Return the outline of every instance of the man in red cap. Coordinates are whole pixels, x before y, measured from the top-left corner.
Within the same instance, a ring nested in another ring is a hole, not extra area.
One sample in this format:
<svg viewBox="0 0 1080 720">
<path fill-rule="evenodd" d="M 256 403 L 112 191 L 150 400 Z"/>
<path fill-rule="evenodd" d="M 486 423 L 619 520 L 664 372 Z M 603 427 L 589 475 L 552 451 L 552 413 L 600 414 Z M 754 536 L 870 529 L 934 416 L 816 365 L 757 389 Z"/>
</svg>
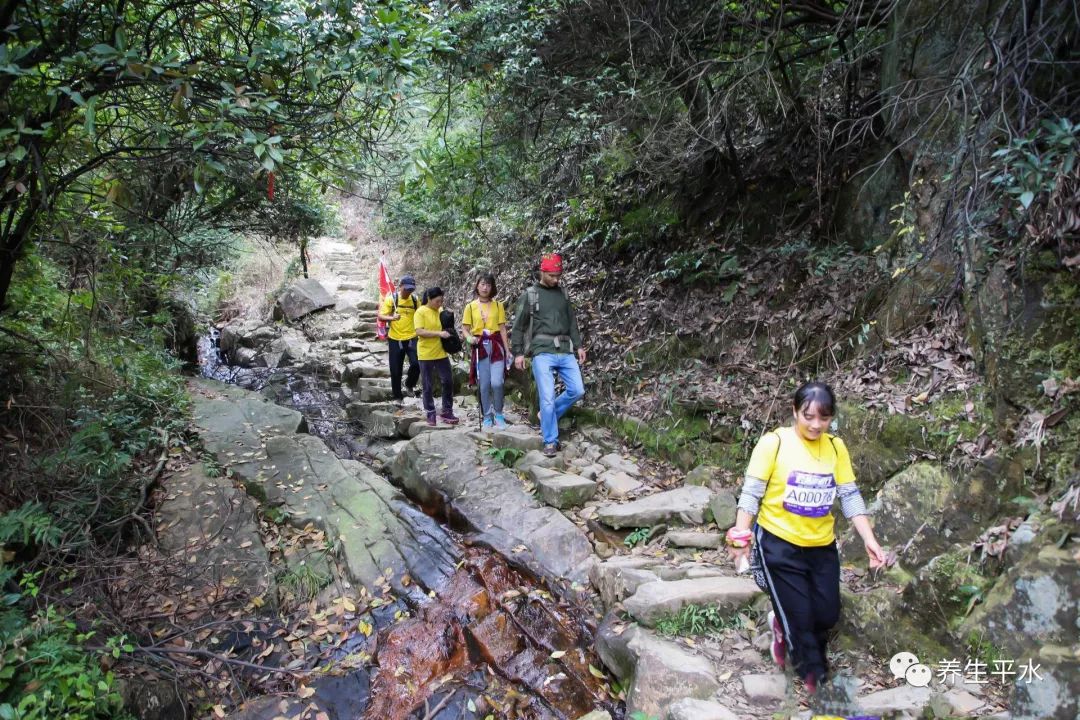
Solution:
<svg viewBox="0 0 1080 720">
<path fill-rule="evenodd" d="M 543 255 L 540 265 L 539 282 L 527 289 L 518 302 L 511 338 L 512 351 L 515 357 L 515 367 L 524 371 L 525 357 L 531 357 L 533 373 L 539 395 L 541 430 L 544 444 L 543 453 L 547 456 L 554 456 L 559 449 L 558 421 L 574 403 L 585 394 L 579 363 L 585 363 L 586 353 L 582 345 L 575 313 L 561 284 L 562 260 L 558 254 Z M 559 396 L 555 397 L 555 377 L 556 373 L 566 388 Z"/>
</svg>

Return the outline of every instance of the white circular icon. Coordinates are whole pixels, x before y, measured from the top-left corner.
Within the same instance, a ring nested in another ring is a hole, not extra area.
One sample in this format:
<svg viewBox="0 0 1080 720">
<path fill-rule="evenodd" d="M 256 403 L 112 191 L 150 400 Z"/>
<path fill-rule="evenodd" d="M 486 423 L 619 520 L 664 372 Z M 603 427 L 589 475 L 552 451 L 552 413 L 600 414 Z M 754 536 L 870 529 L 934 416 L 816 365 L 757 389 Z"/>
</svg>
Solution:
<svg viewBox="0 0 1080 720">
<path fill-rule="evenodd" d="M 916 687 L 925 687 L 929 686 L 932 675 L 931 667 L 920 663 L 916 663 L 908 668 L 905 674 L 905 678 L 909 685 Z"/>
<path fill-rule="evenodd" d="M 892 657 L 889 662 L 889 667 L 893 674 L 895 679 L 901 679 L 905 677 L 909 668 L 915 665 L 919 664 L 919 659 L 913 653 L 907 652 L 899 652 Z"/>
</svg>

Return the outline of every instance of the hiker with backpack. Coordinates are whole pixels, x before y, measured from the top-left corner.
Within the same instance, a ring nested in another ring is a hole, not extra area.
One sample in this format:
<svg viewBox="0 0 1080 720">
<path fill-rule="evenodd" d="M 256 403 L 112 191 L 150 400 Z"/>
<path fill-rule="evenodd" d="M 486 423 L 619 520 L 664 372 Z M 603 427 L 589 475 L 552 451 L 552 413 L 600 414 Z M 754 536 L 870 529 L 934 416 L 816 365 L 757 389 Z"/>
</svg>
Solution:
<svg viewBox="0 0 1080 720">
<path fill-rule="evenodd" d="M 422 400 L 428 426 L 436 426 L 436 414 L 433 390 L 434 377 L 437 372 L 441 386 L 442 405 L 439 417 L 445 424 L 456 425 L 460 421 L 453 413 L 453 380 L 448 351 L 444 346 L 444 340 L 449 343 L 456 339 L 460 349 L 460 343 L 452 329 L 446 329 L 441 314 L 444 299 L 442 290 L 438 286 L 425 289 L 421 305 L 414 315 L 415 332 L 419 338 L 417 347 L 422 385 Z"/>
<path fill-rule="evenodd" d="M 504 304 L 495 298 L 498 291 L 493 274 L 483 274 L 477 280 L 474 290 L 477 297 L 465 306 L 461 320 L 465 338 L 470 347 L 470 385 L 477 385 L 479 390 L 482 422 L 481 430 L 505 429 L 507 425 L 503 414 L 504 396 L 503 388 L 509 350 L 509 344 L 506 327 L 506 316 Z"/>
<path fill-rule="evenodd" d="M 415 387 L 420 375 L 420 367 L 417 354 L 417 336 L 414 325 L 414 315 L 421 305 L 415 294 L 416 282 L 412 276 L 406 275 L 401 278 L 399 291 L 387 295 L 377 315 L 378 319 L 389 324 L 388 339 L 388 356 L 393 400 L 400 403 L 405 399 L 402 390 L 402 376 L 405 358 L 409 358 L 409 368 L 404 387 L 411 396 L 416 394 Z"/>
<path fill-rule="evenodd" d="M 755 447 L 745 474 L 735 525 L 727 531 L 726 540 L 737 565 L 748 560 L 756 582 L 770 597 L 773 609 L 768 620 L 772 634 L 771 655 L 782 669 L 788 656 L 810 695 L 828 677 L 827 646 L 828 631 L 840 620 L 840 564 L 831 509 L 838 495 L 842 511 L 863 540 L 871 570 L 884 565 L 887 558 L 875 537 L 867 515 L 866 505 L 857 487 L 848 450 L 842 440 L 825 432 L 835 416 L 836 402 L 832 389 L 820 382 L 810 382 L 797 389 L 792 404 L 793 424 L 764 434 Z"/>
<path fill-rule="evenodd" d="M 555 456 L 560 448 L 558 432 L 558 421 L 585 392 L 579 365 L 586 361 L 586 353 L 582 345 L 575 312 L 560 282 L 562 271 L 562 259 L 557 253 L 543 256 L 540 264 L 539 281 L 527 289 L 518 301 L 512 334 L 512 351 L 515 357 L 515 367 L 524 371 L 526 357 L 531 357 L 533 374 L 538 391 L 541 429 L 544 455 L 550 457 Z M 565 391 L 556 397 L 554 374 L 558 374 L 565 387 Z"/>
</svg>

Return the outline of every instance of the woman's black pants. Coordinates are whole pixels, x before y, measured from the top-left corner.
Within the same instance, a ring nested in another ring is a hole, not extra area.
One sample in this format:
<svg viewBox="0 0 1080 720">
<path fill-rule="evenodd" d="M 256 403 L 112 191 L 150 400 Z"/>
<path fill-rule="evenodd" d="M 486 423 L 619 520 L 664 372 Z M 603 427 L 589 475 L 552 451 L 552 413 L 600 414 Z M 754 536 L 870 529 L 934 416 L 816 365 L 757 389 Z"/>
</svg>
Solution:
<svg viewBox="0 0 1080 720">
<path fill-rule="evenodd" d="M 445 416 L 452 414 L 453 398 L 453 389 L 454 391 L 451 362 L 447 357 L 437 360 L 424 360 L 420 361 L 422 381 L 422 400 L 425 411 L 430 414 L 435 413 L 434 392 L 434 377 L 437 373 L 441 385 L 442 405 L 441 413 Z"/>
<path fill-rule="evenodd" d="M 756 525 L 755 530 L 755 552 L 759 552 L 767 587 L 776 616 L 782 627 L 787 649 L 796 673 L 803 679 L 812 674 L 818 682 L 826 677 L 828 668 L 826 648 L 828 633 L 838 623 L 840 608 L 840 565 L 836 543 L 819 547 L 802 547 L 791 543 Z"/>
</svg>

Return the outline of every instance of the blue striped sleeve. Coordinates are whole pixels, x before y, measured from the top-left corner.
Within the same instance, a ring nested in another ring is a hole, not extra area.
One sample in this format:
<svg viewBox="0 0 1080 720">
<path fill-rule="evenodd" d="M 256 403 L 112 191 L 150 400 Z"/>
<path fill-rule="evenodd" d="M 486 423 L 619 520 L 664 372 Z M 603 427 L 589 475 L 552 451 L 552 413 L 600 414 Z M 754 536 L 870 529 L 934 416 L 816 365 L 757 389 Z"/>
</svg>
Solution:
<svg viewBox="0 0 1080 720">
<path fill-rule="evenodd" d="M 859 515 L 868 515 L 867 507 L 862 496 L 855 483 L 845 483 L 838 486 L 838 492 L 841 502 L 841 508 L 845 517 L 849 519 Z"/>
</svg>

